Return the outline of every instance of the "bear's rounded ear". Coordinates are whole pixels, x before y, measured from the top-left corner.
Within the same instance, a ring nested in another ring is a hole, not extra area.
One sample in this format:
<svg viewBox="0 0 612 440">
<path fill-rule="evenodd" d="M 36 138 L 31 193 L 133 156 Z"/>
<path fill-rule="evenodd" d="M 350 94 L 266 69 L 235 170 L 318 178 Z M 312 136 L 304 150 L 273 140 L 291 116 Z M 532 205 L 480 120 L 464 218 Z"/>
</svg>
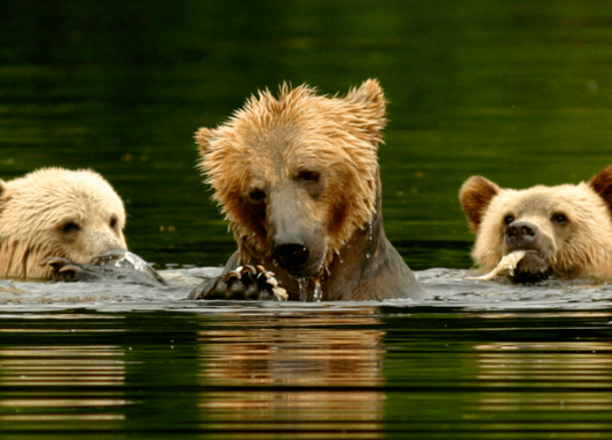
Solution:
<svg viewBox="0 0 612 440">
<path fill-rule="evenodd" d="M 196 143 L 199 145 L 202 156 L 205 154 L 208 147 L 209 143 L 212 138 L 213 130 L 206 128 L 199 128 L 195 134 Z"/>
<path fill-rule="evenodd" d="M 595 176 L 590 180 L 589 185 L 603 198 L 612 214 L 612 165 L 603 170 Z"/>
<path fill-rule="evenodd" d="M 462 208 L 469 220 L 471 229 L 475 232 L 477 232 L 484 213 L 492 198 L 499 193 L 500 189 L 498 185 L 491 181 L 481 176 L 472 176 L 462 184 L 459 194 L 459 197 Z"/>
<path fill-rule="evenodd" d="M 352 88 L 347 94 L 346 99 L 357 104 L 355 113 L 358 117 L 359 128 L 364 130 L 370 134 L 372 143 L 377 146 L 382 140 L 381 130 L 385 127 L 386 123 L 385 115 L 386 113 L 386 100 L 382 89 L 377 79 L 368 79 L 362 83 L 359 88 Z"/>
<path fill-rule="evenodd" d="M 347 99 L 355 101 L 364 105 L 366 109 L 370 111 L 372 116 L 376 118 L 384 118 L 386 109 L 386 100 L 381 86 L 377 79 L 369 79 L 364 81 L 359 88 L 352 88 L 347 95 Z"/>
</svg>

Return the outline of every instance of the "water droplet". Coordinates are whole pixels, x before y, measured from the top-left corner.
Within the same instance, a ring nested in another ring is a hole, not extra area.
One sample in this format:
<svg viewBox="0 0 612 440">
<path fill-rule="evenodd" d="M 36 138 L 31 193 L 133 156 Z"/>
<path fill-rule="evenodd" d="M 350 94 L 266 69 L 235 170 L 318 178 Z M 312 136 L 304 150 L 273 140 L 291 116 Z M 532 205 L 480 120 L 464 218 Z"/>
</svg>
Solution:
<svg viewBox="0 0 612 440">
<path fill-rule="evenodd" d="M 298 282 L 300 294 L 299 295 L 299 300 L 304 302 L 308 301 L 308 294 L 307 290 L 308 280 L 305 278 L 298 278 Z"/>
<path fill-rule="evenodd" d="M 366 253 L 365 255 L 366 259 L 368 259 L 372 256 L 371 255 L 370 253 Z"/>
<path fill-rule="evenodd" d="M 313 301 L 316 302 L 320 302 L 322 299 L 322 289 L 319 280 L 316 280 L 315 283 L 313 298 Z"/>
<path fill-rule="evenodd" d="M 342 264 L 344 263 L 344 260 L 342 258 L 338 261 Z"/>
</svg>

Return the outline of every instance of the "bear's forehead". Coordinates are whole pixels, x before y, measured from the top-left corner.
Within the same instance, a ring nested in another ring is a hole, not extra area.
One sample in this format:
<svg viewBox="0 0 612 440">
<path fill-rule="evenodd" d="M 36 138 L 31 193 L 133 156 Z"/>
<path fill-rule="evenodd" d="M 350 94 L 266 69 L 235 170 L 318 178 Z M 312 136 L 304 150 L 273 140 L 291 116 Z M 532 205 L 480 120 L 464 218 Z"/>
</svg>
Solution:
<svg viewBox="0 0 612 440">
<path fill-rule="evenodd" d="M 234 127 L 229 127 L 226 134 L 227 138 L 235 141 L 251 149 L 263 150 L 263 152 L 275 151 L 282 151 L 297 147 L 304 147 L 310 144 L 323 144 L 346 137 L 348 134 L 343 125 L 322 117 L 317 116 L 302 121 L 294 118 L 278 117 L 255 122 L 247 118 L 236 122 Z"/>
<path fill-rule="evenodd" d="M 10 191 L 10 196 L 7 202 L 11 209 L 25 214 L 41 216 L 53 212 L 55 216 L 62 214 L 81 216 L 90 216 L 94 214 L 108 215 L 109 213 L 118 215 L 123 219 L 124 211 L 122 201 L 106 181 L 91 181 L 82 179 L 79 174 L 70 174 L 64 175 L 58 174 L 54 180 L 26 179 L 21 179 L 11 182 Z"/>
<path fill-rule="evenodd" d="M 523 190 L 504 190 L 497 201 L 498 208 L 505 214 L 511 212 L 515 215 L 528 214 L 549 214 L 555 211 L 562 211 L 589 210 L 599 207 L 601 203 L 590 188 L 585 185 L 562 185 L 552 187 L 538 186 Z"/>
<path fill-rule="evenodd" d="M 299 123 L 294 120 L 277 120 L 262 124 L 253 124 L 243 120 L 234 127 L 227 127 L 223 136 L 214 149 L 247 169 L 253 168 L 254 174 L 259 175 L 272 173 L 278 175 L 291 174 L 302 168 L 328 168 L 342 164 L 347 165 L 352 164 L 349 150 L 359 151 L 360 157 L 376 162 L 376 155 L 373 148 L 362 148 L 361 143 L 335 123 L 317 124 L 313 127 L 305 123 Z"/>
</svg>

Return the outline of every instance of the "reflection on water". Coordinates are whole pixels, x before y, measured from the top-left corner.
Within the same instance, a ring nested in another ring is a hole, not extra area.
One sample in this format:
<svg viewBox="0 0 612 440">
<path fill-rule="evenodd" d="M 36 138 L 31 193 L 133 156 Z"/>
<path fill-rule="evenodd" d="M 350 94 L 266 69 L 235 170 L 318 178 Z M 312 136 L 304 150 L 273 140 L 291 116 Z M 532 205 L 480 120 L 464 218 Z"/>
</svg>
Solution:
<svg viewBox="0 0 612 440">
<path fill-rule="evenodd" d="M 593 438 L 612 429 L 612 345 L 609 341 L 612 314 L 608 311 L 479 311 L 464 309 L 403 306 L 277 305 L 270 307 L 260 304 L 237 306 L 229 302 L 212 302 L 207 305 L 168 312 L 145 311 L 116 314 L 90 311 L 0 314 L 0 420 L 4 438 L 22 439 L 46 432 L 57 438 L 81 438 L 88 433 L 94 438 L 269 438 L 404 438 L 409 434 L 431 438 L 548 438 Z"/>
<path fill-rule="evenodd" d="M 126 365 L 124 350 L 120 347 L 111 345 L 66 345 L 44 344 L 52 333 L 52 339 L 60 341 L 75 331 L 70 329 L 59 329 L 54 325 L 44 326 L 40 322 L 78 322 L 86 317 L 82 315 L 61 315 L 25 315 L 25 328 L 5 326 L 1 329 L 9 339 L 21 338 L 25 334 L 41 341 L 39 345 L 12 345 L 4 343 L 0 351 L 0 395 L 0 422 L 5 431 L 37 431 L 57 428 L 64 425 L 68 430 L 91 429 L 106 429 L 124 420 L 126 416 L 120 408 L 131 403 L 124 396 Z M 3 324 L 8 319 L 20 321 L 20 317 L 13 315 L 2 315 Z M 31 327 L 27 327 L 28 322 L 36 323 Z"/>
<path fill-rule="evenodd" d="M 341 434 L 341 432 L 382 433 L 385 395 L 381 388 L 384 383 L 382 372 L 384 350 L 382 344 L 384 331 L 377 329 L 380 325 L 376 308 L 371 307 L 345 314 L 341 312 L 321 314 L 317 312 L 305 313 L 298 318 L 278 316 L 249 320 L 237 329 L 235 322 L 223 323 L 217 329 L 198 332 L 198 339 L 202 345 L 200 379 L 202 384 L 238 388 L 234 391 L 222 391 L 209 394 L 199 403 L 206 417 L 218 429 L 243 429 L 249 432 L 264 430 L 271 431 L 279 422 L 290 423 L 293 429 Z"/>
<path fill-rule="evenodd" d="M 612 405 L 612 345 L 600 337 L 609 333 L 612 314 L 608 312 L 545 312 L 515 312 L 448 314 L 440 313 L 437 319 L 423 314 L 420 328 L 431 335 L 412 345 L 420 352 L 421 360 L 413 363 L 410 379 L 401 371 L 388 370 L 388 384 L 404 391 L 391 394 L 394 405 L 409 409 L 410 415 L 386 413 L 387 420 L 396 418 L 409 432 L 429 431 L 432 423 L 444 421 L 435 429 L 443 438 L 477 438 L 488 438 L 495 433 L 496 438 L 595 438 L 612 428 L 612 415 L 608 412 Z M 412 354 L 410 344 L 400 344 L 402 332 L 388 331 L 389 337 L 398 336 L 398 343 L 386 356 L 399 362 Z"/>
<path fill-rule="evenodd" d="M 125 370 L 123 360 L 115 360 L 123 354 L 119 347 L 84 346 L 74 347 L 50 346 L 48 347 L 24 347 L 4 348 L 0 350 L 0 354 L 5 360 L 2 364 L 2 383 L 7 385 L 30 386 L 35 386 L 42 383 L 48 386 L 77 386 L 82 384 L 99 386 L 114 385 L 123 386 Z"/>
</svg>

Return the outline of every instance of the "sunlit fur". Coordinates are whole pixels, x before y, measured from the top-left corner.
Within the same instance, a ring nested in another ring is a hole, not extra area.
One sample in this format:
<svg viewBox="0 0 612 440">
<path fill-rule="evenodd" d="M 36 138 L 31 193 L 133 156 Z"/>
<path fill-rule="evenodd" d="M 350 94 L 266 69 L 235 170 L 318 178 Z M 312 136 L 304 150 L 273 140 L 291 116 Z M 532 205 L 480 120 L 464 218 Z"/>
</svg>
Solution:
<svg viewBox="0 0 612 440">
<path fill-rule="evenodd" d="M 612 180 L 608 179 L 609 169 L 603 171 L 596 178 L 610 180 L 600 195 L 594 188 L 592 183 L 568 184 L 550 187 L 540 185 L 523 190 L 501 189 L 494 183 L 479 176 L 474 176 L 465 182 L 460 192 L 460 198 L 464 209 L 477 236 L 472 255 L 476 263 L 488 269 L 495 267 L 503 256 L 509 252 L 505 242 L 506 227 L 504 217 L 511 214 L 516 221 L 525 221 L 535 224 L 539 229 L 542 246 L 539 250 L 546 259 L 554 272 L 561 273 L 602 276 L 612 275 L 612 218 L 610 211 L 608 188 Z M 564 225 L 557 225 L 550 219 L 557 213 L 563 213 L 569 221 Z"/>
<path fill-rule="evenodd" d="M 10 181 L 0 181 L 0 277 L 29 279 L 50 278 L 52 269 L 38 265 L 42 259 L 52 256 L 62 257 L 78 263 L 86 263 L 93 256 L 109 250 L 126 248 L 123 230 L 125 223 L 125 211 L 122 201 L 107 181 L 98 174 L 90 170 L 71 171 L 59 168 L 44 168 Z M 80 230 L 65 235 L 61 228 L 70 221 L 79 225 Z M 113 218 L 117 223 L 111 227 Z"/>
<path fill-rule="evenodd" d="M 293 88 L 286 84 L 282 85 L 277 99 L 268 89 L 248 99 L 244 107 L 236 112 L 227 122 L 214 129 L 201 128 L 195 136 L 201 148 L 201 169 L 214 189 L 214 196 L 225 214 L 242 255 L 269 255 L 270 247 L 265 232 L 254 227 L 244 201 L 253 188 L 277 185 L 292 178 L 297 170 L 321 170 L 321 182 L 324 188 L 321 197 L 309 203 L 308 211 L 312 221 L 326 226 L 326 254 L 320 268 L 322 272 L 329 263 L 335 252 L 339 251 L 356 230 L 365 228 L 374 217 L 379 190 L 378 145 L 382 141 L 381 132 L 385 124 L 385 98 L 377 80 L 367 80 L 359 88 L 351 89 L 345 97 L 330 97 L 317 95 L 314 89 L 306 85 Z M 334 207 L 344 207 L 347 215 L 339 219 L 333 216 Z"/>
</svg>

